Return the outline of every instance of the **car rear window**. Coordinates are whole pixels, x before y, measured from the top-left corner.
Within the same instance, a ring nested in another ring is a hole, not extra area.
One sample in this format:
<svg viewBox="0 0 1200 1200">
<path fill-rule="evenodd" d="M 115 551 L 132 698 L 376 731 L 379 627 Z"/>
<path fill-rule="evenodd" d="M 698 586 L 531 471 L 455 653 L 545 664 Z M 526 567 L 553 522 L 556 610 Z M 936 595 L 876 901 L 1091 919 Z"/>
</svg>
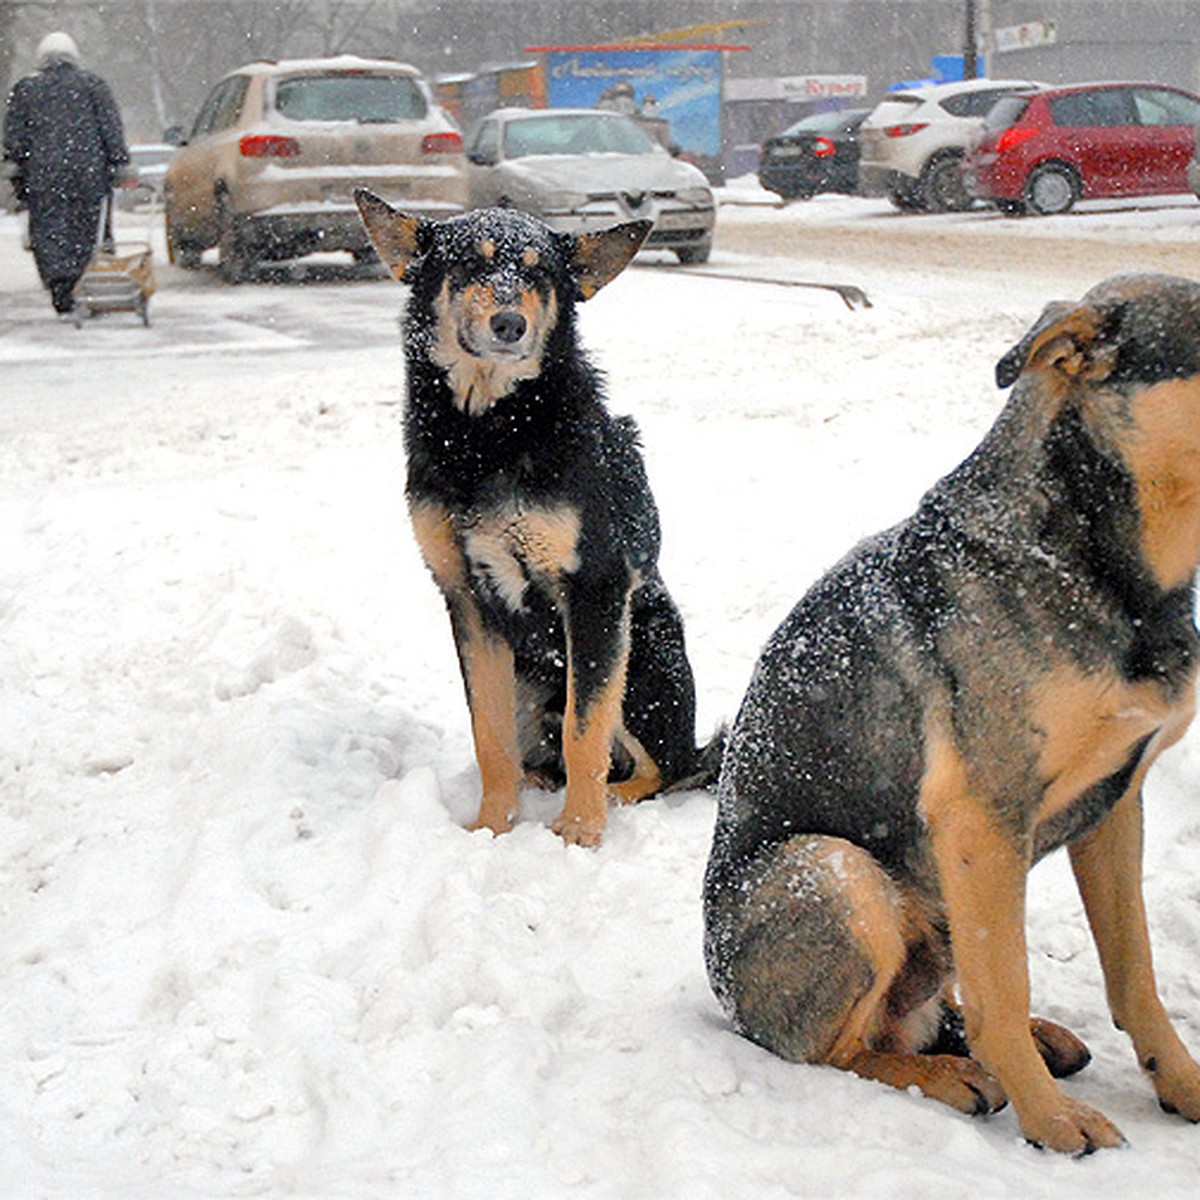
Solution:
<svg viewBox="0 0 1200 1200">
<path fill-rule="evenodd" d="M 362 123 L 383 123 L 422 118 L 427 114 L 428 106 L 423 92 L 414 80 L 408 76 L 363 72 L 340 72 L 293 76 L 278 80 L 275 86 L 275 109 L 281 116 L 297 121 L 356 121 Z"/>
<path fill-rule="evenodd" d="M 1030 97 L 1009 95 L 1001 98 L 989 109 L 984 122 L 984 128 L 989 131 L 1006 129 L 1021 119 L 1030 102 Z"/>
<path fill-rule="evenodd" d="M 919 97 L 909 93 L 897 93 L 888 96 L 871 112 L 868 123 L 873 126 L 883 125 L 902 121 L 910 116 L 913 109 L 920 106 L 922 102 Z"/>
<path fill-rule="evenodd" d="M 542 155 L 601 153 L 649 154 L 659 148 L 632 120 L 614 117 L 575 115 L 571 116 L 550 116 L 509 122 L 505 130 L 505 153 L 508 158 Z"/>
<path fill-rule="evenodd" d="M 965 118 L 981 117 L 986 115 L 998 100 L 1012 89 L 985 89 L 947 97 L 940 102 L 942 108 L 953 116 Z"/>
<path fill-rule="evenodd" d="M 810 115 L 787 128 L 781 136 L 787 136 L 807 132 L 827 133 L 832 132 L 848 132 L 861 123 L 864 114 L 860 112 L 848 113 L 839 109 Z"/>
</svg>

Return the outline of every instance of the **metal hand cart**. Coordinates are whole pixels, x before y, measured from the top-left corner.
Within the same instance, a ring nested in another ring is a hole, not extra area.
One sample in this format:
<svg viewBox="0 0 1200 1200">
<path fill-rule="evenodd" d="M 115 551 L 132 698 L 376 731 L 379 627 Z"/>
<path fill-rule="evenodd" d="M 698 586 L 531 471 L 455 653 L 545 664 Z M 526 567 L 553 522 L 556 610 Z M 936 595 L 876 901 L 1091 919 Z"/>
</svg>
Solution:
<svg viewBox="0 0 1200 1200">
<path fill-rule="evenodd" d="M 74 289 L 74 322 L 77 328 L 81 326 L 84 317 L 115 311 L 136 312 L 147 327 L 150 323 L 148 302 L 156 289 L 151 248 L 148 242 L 113 243 L 106 235 L 110 199 L 105 199 L 102 209 L 96 249 Z"/>
</svg>

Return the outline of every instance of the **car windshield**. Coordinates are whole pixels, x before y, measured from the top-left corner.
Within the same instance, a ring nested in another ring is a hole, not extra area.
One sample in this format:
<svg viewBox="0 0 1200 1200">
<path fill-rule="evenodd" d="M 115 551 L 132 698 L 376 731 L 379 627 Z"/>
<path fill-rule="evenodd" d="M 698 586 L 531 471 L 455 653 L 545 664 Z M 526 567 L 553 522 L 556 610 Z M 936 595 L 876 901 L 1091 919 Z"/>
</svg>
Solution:
<svg viewBox="0 0 1200 1200">
<path fill-rule="evenodd" d="M 658 145 L 631 120 L 618 116 L 578 114 L 574 115 L 552 115 L 509 122 L 504 129 L 505 158 L 516 158 L 535 155 L 578 155 L 594 153 L 649 154 L 656 152 Z"/>
<path fill-rule="evenodd" d="M 275 109 L 281 116 L 297 121 L 356 121 L 362 123 L 382 123 L 423 118 L 427 112 L 427 102 L 421 90 L 414 80 L 406 76 L 383 73 L 355 72 L 338 72 L 293 76 L 279 80 L 275 86 Z"/>
</svg>

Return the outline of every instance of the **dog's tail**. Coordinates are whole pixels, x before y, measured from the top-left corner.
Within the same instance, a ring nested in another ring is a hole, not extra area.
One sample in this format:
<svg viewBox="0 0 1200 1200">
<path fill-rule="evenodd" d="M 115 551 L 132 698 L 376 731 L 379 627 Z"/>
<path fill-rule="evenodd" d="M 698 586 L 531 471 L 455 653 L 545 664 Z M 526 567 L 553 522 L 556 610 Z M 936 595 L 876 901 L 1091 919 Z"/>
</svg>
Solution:
<svg viewBox="0 0 1200 1200">
<path fill-rule="evenodd" d="M 715 784 L 718 778 L 727 742 L 728 728 L 723 723 L 715 732 L 707 744 L 696 749 L 688 773 L 684 776 L 672 781 L 662 788 L 660 794 L 665 795 L 690 790 L 708 788 Z"/>
</svg>

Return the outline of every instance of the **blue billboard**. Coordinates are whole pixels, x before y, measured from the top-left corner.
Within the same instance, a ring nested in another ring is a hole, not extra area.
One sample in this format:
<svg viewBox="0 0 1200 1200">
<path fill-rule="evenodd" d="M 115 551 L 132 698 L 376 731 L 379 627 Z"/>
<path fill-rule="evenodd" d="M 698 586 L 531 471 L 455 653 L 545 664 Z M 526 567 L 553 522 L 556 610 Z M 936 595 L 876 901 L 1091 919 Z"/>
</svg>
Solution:
<svg viewBox="0 0 1200 1200">
<path fill-rule="evenodd" d="M 697 158 L 716 161 L 721 156 L 721 50 L 711 48 L 570 48 L 548 49 L 546 63 L 546 90 L 548 107 L 610 108 L 666 123 L 669 140 L 682 151 Z"/>
</svg>

